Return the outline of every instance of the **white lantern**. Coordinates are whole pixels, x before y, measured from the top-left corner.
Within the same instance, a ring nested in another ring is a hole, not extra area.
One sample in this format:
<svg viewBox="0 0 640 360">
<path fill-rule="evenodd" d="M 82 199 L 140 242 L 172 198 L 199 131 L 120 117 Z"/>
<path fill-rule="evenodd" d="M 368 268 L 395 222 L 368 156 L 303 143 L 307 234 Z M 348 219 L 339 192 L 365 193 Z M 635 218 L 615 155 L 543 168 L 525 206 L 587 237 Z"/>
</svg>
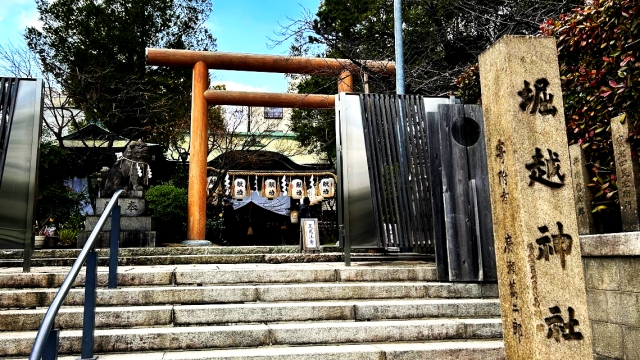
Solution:
<svg viewBox="0 0 640 360">
<path fill-rule="evenodd" d="M 291 197 L 296 200 L 302 199 L 303 195 L 304 197 L 304 192 L 303 181 L 299 179 L 296 179 L 292 180 L 290 185 L 291 187 Z"/>
<path fill-rule="evenodd" d="M 272 199 L 276 198 L 277 194 L 277 181 L 273 179 L 268 179 L 266 180 L 265 181 L 265 195 L 268 199 Z"/>
<path fill-rule="evenodd" d="M 242 200 L 246 197 L 246 180 L 244 179 L 235 179 L 234 182 L 234 191 L 233 196 L 235 199 Z"/>
<path fill-rule="evenodd" d="M 330 198 L 334 196 L 335 194 L 335 188 L 334 179 L 332 178 L 325 178 L 320 181 L 320 193 L 323 198 Z"/>
</svg>

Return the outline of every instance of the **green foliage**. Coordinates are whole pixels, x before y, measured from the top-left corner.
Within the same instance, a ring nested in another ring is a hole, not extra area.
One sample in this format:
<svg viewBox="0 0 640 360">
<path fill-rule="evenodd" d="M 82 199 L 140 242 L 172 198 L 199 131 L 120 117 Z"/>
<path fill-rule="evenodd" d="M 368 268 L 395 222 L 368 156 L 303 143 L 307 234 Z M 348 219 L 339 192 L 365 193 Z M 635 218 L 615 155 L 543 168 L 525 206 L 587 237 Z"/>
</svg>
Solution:
<svg viewBox="0 0 640 360">
<path fill-rule="evenodd" d="M 161 185 L 152 187 L 147 191 L 145 196 L 151 216 L 155 219 L 159 236 L 163 241 L 170 242 L 176 242 L 186 239 L 187 201 L 187 194 L 186 190 L 170 185 Z"/>
<path fill-rule="evenodd" d="M 38 192 L 36 212 L 36 218 L 41 224 L 47 219 L 53 218 L 55 223 L 63 223 L 75 216 L 80 216 L 80 210 L 83 204 L 89 199 L 86 193 L 77 193 L 66 187 L 63 182 L 66 178 L 70 177 L 72 170 L 72 163 L 66 151 L 63 149 L 50 143 L 42 143 L 40 149 L 39 167 L 38 178 Z"/>
<path fill-rule="evenodd" d="M 188 189 L 189 171 L 188 166 L 180 163 L 179 162 L 176 166 L 175 172 L 169 181 L 169 184 L 181 189 Z"/>
<path fill-rule="evenodd" d="M 291 129 L 296 135 L 296 140 L 303 146 L 314 152 L 324 154 L 331 164 L 336 158 L 335 111 L 322 109 L 294 109 L 291 118 Z M 298 85 L 297 89 L 299 93 L 331 94 L 335 93 L 336 79 L 332 77 L 314 76 L 303 81 Z"/>
<path fill-rule="evenodd" d="M 539 24 L 550 17 L 568 10 L 583 1 L 579 0 L 515 0 L 499 1 L 477 0 L 437 0 L 433 1 L 402 1 L 406 92 L 434 96 L 447 95 L 455 78 L 461 70 L 473 63 L 481 52 L 505 34 L 535 34 L 538 30 Z M 394 60 L 393 0 L 325 0 L 321 4 L 316 14 L 300 20 L 285 29 L 284 34 L 294 39 L 292 54 L 303 53 L 318 44 L 326 47 L 325 56 L 350 59 L 359 64 L 361 59 L 382 60 Z M 394 78 L 370 73 L 370 92 L 392 93 L 395 88 Z"/>
<path fill-rule="evenodd" d="M 62 228 L 67 228 L 75 230 L 78 232 L 83 230 L 84 226 L 85 216 L 84 216 L 80 214 L 74 214 L 63 224 Z"/>
<path fill-rule="evenodd" d="M 465 104 L 481 104 L 480 84 L 478 64 L 475 64 L 471 66 L 461 75 L 455 80 L 454 84 L 456 88 L 454 92 L 456 97 L 460 98 Z"/>
<path fill-rule="evenodd" d="M 222 225 L 222 218 L 216 214 L 211 217 L 208 212 L 207 216 L 206 227 L 206 239 L 214 243 L 218 243 L 221 237 Z M 219 209 L 218 212 L 219 215 Z"/>
<path fill-rule="evenodd" d="M 27 28 L 25 35 L 29 48 L 36 53 L 44 71 L 52 76 L 61 84 L 63 93 L 68 95 L 76 107 L 84 112 L 85 118 L 99 121 L 114 132 L 132 139 L 143 138 L 149 141 L 168 144 L 172 139 L 183 135 L 186 121 L 189 117 L 191 82 L 191 71 L 187 69 L 152 68 L 146 65 L 145 48 L 150 47 L 202 50 L 215 50 L 215 40 L 204 24 L 212 8 L 211 0 L 156 0 L 140 1 L 118 0 L 90 1 L 78 0 L 36 0 L 42 30 L 32 27 Z"/>
<path fill-rule="evenodd" d="M 436 0 L 432 1 L 403 1 L 403 31 L 406 93 L 434 96 L 448 95 L 456 76 L 465 68 L 474 62 L 480 53 L 504 34 L 533 34 L 537 32 L 540 23 L 549 17 L 569 9 L 582 0 L 513 0 L 503 1 L 469 0 L 464 1 Z M 315 15 L 309 14 L 284 29 L 280 35 L 294 40 L 290 54 L 300 56 L 319 51 L 319 56 L 349 59 L 360 65 L 362 59 L 379 60 L 391 60 L 395 59 L 393 21 L 393 0 L 324 0 Z M 326 153 L 330 160 L 335 158 L 335 115 L 332 111 L 300 110 L 293 113 L 293 130 L 301 144 L 317 151 Z M 336 76 L 324 76 L 314 75 L 303 79 L 295 88 L 299 93 L 336 94 Z M 393 74 L 384 76 L 371 71 L 365 67 L 362 72 L 368 73 L 370 93 L 395 93 L 395 80 Z M 355 91 L 363 91 L 363 85 L 356 76 Z"/>
<path fill-rule="evenodd" d="M 604 0 L 594 2 L 590 5 L 544 23 L 541 29 L 544 35 L 555 36 L 557 40 L 568 136 L 570 143 L 579 143 L 586 153 L 591 164 L 593 181 L 590 186 L 595 196 L 595 202 L 600 203 L 617 200 L 615 168 L 610 130 L 610 120 L 624 112 L 632 127 L 629 138 L 637 152 L 640 145 L 640 103 L 638 99 L 640 92 L 640 59 L 636 52 L 625 47 L 631 43 L 640 39 L 640 6 L 636 0 Z"/>
<path fill-rule="evenodd" d="M 70 228 L 63 228 L 58 232 L 59 240 L 59 245 L 69 245 L 74 244 L 77 240 L 78 231 L 74 229 Z"/>
<path fill-rule="evenodd" d="M 556 37 L 557 43 L 568 139 L 570 144 L 579 143 L 587 157 L 592 180 L 589 186 L 594 196 L 594 212 L 610 210 L 610 205 L 618 201 L 617 186 L 610 128 L 611 120 L 618 115 L 627 114 L 624 118 L 632 124 L 629 138 L 637 154 L 640 149 L 640 104 L 637 100 L 640 94 L 640 58 L 627 46 L 640 38 L 640 4 L 631 0 L 602 0 L 561 15 L 556 19 L 549 19 L 541 25 L 541 34 Z M 479 100 L 480 85 L 477 66 L 472 66 L 456 80 L 457 94 L 469 104 Z"/>
</svg>

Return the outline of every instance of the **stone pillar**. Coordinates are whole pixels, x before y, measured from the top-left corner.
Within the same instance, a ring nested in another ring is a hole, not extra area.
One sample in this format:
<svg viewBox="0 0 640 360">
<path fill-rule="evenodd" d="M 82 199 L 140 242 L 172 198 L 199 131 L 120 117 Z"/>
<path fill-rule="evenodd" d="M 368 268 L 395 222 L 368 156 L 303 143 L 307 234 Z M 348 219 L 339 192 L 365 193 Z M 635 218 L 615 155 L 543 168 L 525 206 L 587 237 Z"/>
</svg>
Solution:
<svg viewBox="0 0 640 360">
<path fill-rule="evenodd" d="M 587 187 L 589 180 L 588 170 L 586 168 L 586 161 L 582 150 L 580 144 L 574 144 L 568 147 L 571 160 L 571 169 L 573 178 L 575 205 L 577 216 L 578 231 L 580 235 L 595 234 L 595 227 L 592 213 L 591 194 Z"/>
<path fill-rule="evenodd" d="M 640 231 L 638 211 L 638 196 L 640 195 L 637 190 L 639 185 L 639 167 L 637 158 L 632 158 L 632 150 L 630 142 L 627 141 L 629 134 L 629 128 L 628 121 L 625 121 L 625 115 L 621 115 L 611 120 L 611 132 L 616 168 L 616 172 L 618 191 L 621 211 L 622 229 L 625 232 Z"/>
<path fill-rule="evenodd" d="M 491 203 L 505 349 L 507 359 L 592 359 L 591 337 L 577 225 L 569 154 L 566 133 L 556 46 L 554 38 L 519 36 L 505 36 L 480 56 L 480 75 L 489 171 Z"/>
</svg>

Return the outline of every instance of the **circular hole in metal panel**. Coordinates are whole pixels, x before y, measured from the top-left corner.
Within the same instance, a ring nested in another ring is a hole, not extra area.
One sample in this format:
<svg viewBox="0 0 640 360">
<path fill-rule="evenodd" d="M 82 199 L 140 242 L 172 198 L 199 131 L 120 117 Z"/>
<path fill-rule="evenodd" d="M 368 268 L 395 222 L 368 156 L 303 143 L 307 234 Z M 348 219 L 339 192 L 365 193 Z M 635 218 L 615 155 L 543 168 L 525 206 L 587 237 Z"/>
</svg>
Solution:
<svg viewBox="0 0 640 360">
<path fill-rule="evenodd" d="M 459 144 L 466 147 L 471 146 L 478 142 L 480 135 L 480 127 L 478 123 L 473 119 L 468 117 L 462 117 L 454 121 L 451 128 L 451 134 L 454 140 Z"/>
</svg>

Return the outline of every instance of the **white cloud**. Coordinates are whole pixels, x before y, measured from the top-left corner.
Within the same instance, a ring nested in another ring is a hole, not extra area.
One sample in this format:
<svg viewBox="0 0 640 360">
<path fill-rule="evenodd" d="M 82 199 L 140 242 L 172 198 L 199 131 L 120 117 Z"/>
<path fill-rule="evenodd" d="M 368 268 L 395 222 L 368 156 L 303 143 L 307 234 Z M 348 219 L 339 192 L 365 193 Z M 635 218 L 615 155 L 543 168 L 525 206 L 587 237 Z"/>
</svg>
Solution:
<svg viewBox="0 0 640 360">
<path fill-rule="evenodd" d="M 43 23 L 38 19 L 38 15 L 37 11 L 26 13 L 28 12 L 22 11 L 20 17 L 20 24 L 21 28 L 32 27 L 34 27 L 39 30 L 42 30 L 42 27 Z"/>
<path fill-rule="evenodd" d="M 6 6 L 13 6 L 25 4 L 30 4 L 34 2 L 30 0 L 3 0 L 2 3 Z M 35 2 L 33 5 L 34 5 L 35 8 Z"/>
<path fill-rule="evenodd" d="M 235 91 L 260 92 L 267 92 L 267 86 L 257 87 L 250 85 L 229 81 L 216 80 L 211 82 L 211 86 L 221 85 L 225 85 L 226 90 Z"/>
</svg>

